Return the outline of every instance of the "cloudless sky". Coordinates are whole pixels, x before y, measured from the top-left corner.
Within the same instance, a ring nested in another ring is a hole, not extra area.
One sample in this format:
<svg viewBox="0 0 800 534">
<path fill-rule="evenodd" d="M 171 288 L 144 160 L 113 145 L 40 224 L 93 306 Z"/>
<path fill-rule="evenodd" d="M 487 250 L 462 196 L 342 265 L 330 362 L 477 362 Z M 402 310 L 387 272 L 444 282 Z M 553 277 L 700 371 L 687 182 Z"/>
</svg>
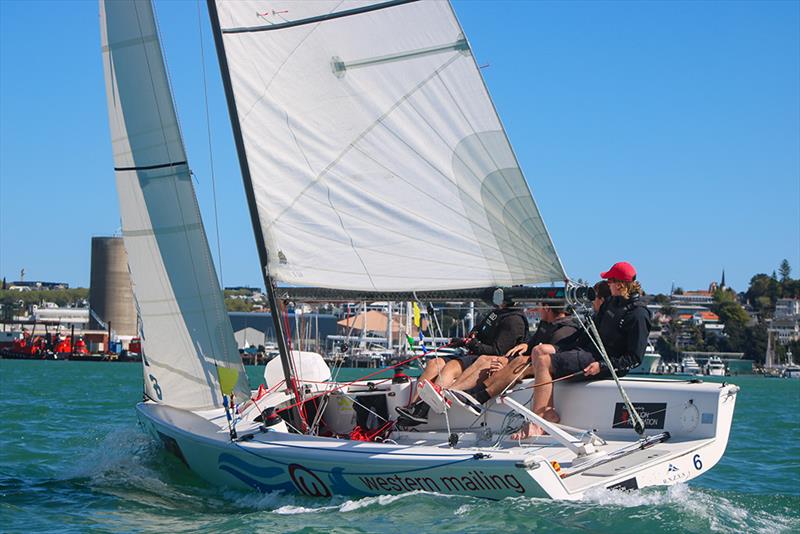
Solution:
<svg viewBox="0 0 800 534">
<path fill-rule="evenodd" d="M 480 65 L 491 93 L 569 276 L 594 281 L 600 272 L 622 258 L 635 264 L 647 292 L 668 292 L 672 283 L 687 289 L 704 288 L 725 269 L 728 285 L 744 291 L 752 274 L 773 272 L 785 257 L 800 276 L 800 2 L 602 2 L 455 1 L 455 8 Z M 0 275 L 16 281 L 24 267 L 27 280 L 66 281 L 72 286 L 88 286 L 91 236 L 116 234 L 120 227 L 107 116 L 99 39 L 98 4 L 93 1 L 0 1 Z M 224 285 L 263 285 L 205 6 L 193 0 L 156 1 L 156 10 L 190 163 L 213 252 L 217 259 L 207 124 L 211 125 Z M 206 121 L 202 51 L 204 49 L 210 118 Z M 263 4 L 280 10 L 285 2 L 274 0 Z"/>
</svg>

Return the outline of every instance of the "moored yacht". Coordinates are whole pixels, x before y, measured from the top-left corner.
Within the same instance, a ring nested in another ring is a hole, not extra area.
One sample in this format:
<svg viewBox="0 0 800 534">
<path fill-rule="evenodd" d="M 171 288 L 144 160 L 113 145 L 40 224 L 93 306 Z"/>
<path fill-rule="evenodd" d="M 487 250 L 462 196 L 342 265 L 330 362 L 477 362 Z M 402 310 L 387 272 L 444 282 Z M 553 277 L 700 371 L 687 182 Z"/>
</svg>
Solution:
<svg viewBox="0 0 800 534">
<path fill-rule="evenodd" d="M 709 359 L 705 367 L 707 375 L 712 376 L 725 376 L 726 372 L 726 367 L 723 361 L 719 357 L 713 356 L 709 358 Z"/>
<path fill-rule="evenodd" d="M 674 374 L 676 375 L 681 376 L 692 376 L 701 374 L 702 371 L 701 368 L 693 356 L 687 356 L 682 359 L 681 364 L 681 371 Z"/>
</svg>

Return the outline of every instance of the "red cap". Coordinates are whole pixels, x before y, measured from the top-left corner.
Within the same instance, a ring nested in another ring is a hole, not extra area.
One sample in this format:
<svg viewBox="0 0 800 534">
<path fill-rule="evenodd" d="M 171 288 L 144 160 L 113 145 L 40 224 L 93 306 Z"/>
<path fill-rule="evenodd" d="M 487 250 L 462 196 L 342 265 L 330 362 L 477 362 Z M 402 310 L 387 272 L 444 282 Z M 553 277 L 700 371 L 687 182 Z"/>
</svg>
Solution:
<svg viewBox="0 0 800 534">
<path fill-rule="evenodd" d="M 607 271 L 600 274 L 601 278 L 618 280 L 628 282 L 634 281 L 636 278 L 636 270 L 629 262 L 617 262 Z"/>
</svg>

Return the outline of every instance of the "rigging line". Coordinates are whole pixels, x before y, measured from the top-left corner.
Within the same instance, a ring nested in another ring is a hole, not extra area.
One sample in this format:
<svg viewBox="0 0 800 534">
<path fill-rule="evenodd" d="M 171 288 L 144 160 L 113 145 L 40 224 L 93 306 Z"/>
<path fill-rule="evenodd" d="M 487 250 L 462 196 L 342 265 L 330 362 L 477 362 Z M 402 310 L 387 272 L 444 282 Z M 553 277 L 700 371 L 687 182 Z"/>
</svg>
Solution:
<svg viewBox="0 0 800 534">
<path fill-rule="evenodd" d="M 170 149 L 163 126 L 164 118 L 157 94 L 154 82 L 154 71 L 147 50 L 144 48 L 142 49 L 149 76 L 150 85 L 155 106 L 161 128 L 162 141 L 167 152 L 168 160 L 173 160 L 169 153 Z M 195 371 L 207 375 L 204 363 L 198 357 L 189 361 L 193 361 Z M 136 15 L 137 23 L 139 34 L 143 38 L 144 33 L 142 27 L 142 22 L 138 7 L 138 4 L 134 4 L 134 11 Z M 196 354 L 197 350 L 191 342 L 187 345 L 185 339 L 182 341 L 187 352 Z M 155 11 L 152 8 L 152 4 L 150 4 L 154 23 L 154 30 L 158 38 L 158 28 Z M 176 199 L 179 198 L 177 187 L 177 178 L 173 176 L 172 181 Z M 195 279 L 195 285 L 199 294 L 199 283 L 197 279 L 197 274 L 194 268 L 194 262 L 191 262 Z M 180 208 L 180 203 L 177 203 L 181 222 L 185 225 L 186 221 Z M 158 251 L 160 255 L 160 247 L 156 238 L 152 239 Z M 166 59 L 159 48 L 159 54 L 164 62 L 166 72 Z M 171 92 L 169 90 L 170 100 L 172 103 L 174 112 L 175 107 Z M 174 296 L 174 289 L 162 286 L 165 290 L 170 289 Z M 188 244 L 188 234 L 184 232 L 184 236 Z M 180 306 L 177 302 L 177 298 L 175 298 L 175 303 L 180 310 Z M 181 138 L 179 124 L 177 124 L 179 134 L 179 138 Z M 190 188 L 194 189 L 190 179 Z M 206 316 L 204 310 L 202 315 Z M 216 389 L 212 387 L 212 392 Z M 168 272 L 166 277 L 169 278 Z M 177 123 L 177 115 L 175 118 Z"/>
<path fill-rule="evenodd" d="M 619 379 L 611 361 L 605 350 L 602 340 L 592 319 L 587 319 L 589 326 L 588 328 L 577 312 L 573 313 L 596 348 L 600 353 L 610 373 L 616 384 L 622 398 L 634 422 L 633 426 L 636 432 L 642 437 L 645 427 L 640 415 L 633 405 L 619 380 Z"/>
<path fill-rule="evenodd" d="M 289 410 L 297 406 L 303 402 L 307 402 L 315 399 L 327 394 L 340 390 L 357 382 L 362 381 L 379 374 L 399 367 L 413 361 L 418 360 L 425 355 L 419 354 L 421 355 L 414 356 L 389 367 L 378 369 L 378 370 L 346 383 L 342 383 L 337 386 L 317 395 L 308 398 L 301 402 L 296 402 L 293 404 L 276 411 L 276 413 L 280 413 L 284 411 Z M 429 354 L 435 353 L 441 349 L 449 347 L 452 344 L 447 344 L 436 348 L 428 353 Z"/>
<path fill-rule="evenodd" d="M 212 191 L 215 225 L 217 252 L 217 261 L 219 265 L 219 281 L 221 288 L 224 287 L 223 261 L 221 251 L 221 245 L 217 199 L 214 161 L 212 143 L 212 135 L 210 125 L 209 106 L 206 69 L 204 51 L 204 46 L 202 24 L 202 18 L 200 0 L 197 0 L 198 26 L 200 45 L 200 51 L 203 79 L 204 105 L 207 130 L 207 134 Z"/>
</svg>

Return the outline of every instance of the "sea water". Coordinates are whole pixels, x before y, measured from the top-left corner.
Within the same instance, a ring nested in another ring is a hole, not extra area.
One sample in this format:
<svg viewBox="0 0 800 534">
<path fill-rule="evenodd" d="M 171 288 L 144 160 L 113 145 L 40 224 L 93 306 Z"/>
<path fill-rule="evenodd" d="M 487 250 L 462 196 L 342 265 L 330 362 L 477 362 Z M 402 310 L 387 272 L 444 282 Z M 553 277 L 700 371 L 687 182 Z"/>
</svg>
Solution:
<svg viewBox="0 0 800 534">
<path fill-rule="evenodd" d="M 496 502 L 466 497 L 420 493 L 362 498 L 339 496 L 324 500 L 294 495 L 215 488 L 205 483 L 143 433 L 137 423 L 133 405 L 141 399 L 142 375 L 139 364 L 3 360 L 0 369 L 0 532 L 255 532 L 418 532 L 633 532 L 800 532 L 800 381 L 749 376 L 705 380 L 733 382 L 741 386 L 728 448 L 720 463 L 698 479 L 668 488 L 649 488 L 634 492 L 596 491 L 577 502 L 559 502 L 525 497 L 509 498 Z M 261 383 L 261 369 L 248 367 L 251 384 Z M 368 371 L 355 369 L 352 378 Z"/>
</svg>

